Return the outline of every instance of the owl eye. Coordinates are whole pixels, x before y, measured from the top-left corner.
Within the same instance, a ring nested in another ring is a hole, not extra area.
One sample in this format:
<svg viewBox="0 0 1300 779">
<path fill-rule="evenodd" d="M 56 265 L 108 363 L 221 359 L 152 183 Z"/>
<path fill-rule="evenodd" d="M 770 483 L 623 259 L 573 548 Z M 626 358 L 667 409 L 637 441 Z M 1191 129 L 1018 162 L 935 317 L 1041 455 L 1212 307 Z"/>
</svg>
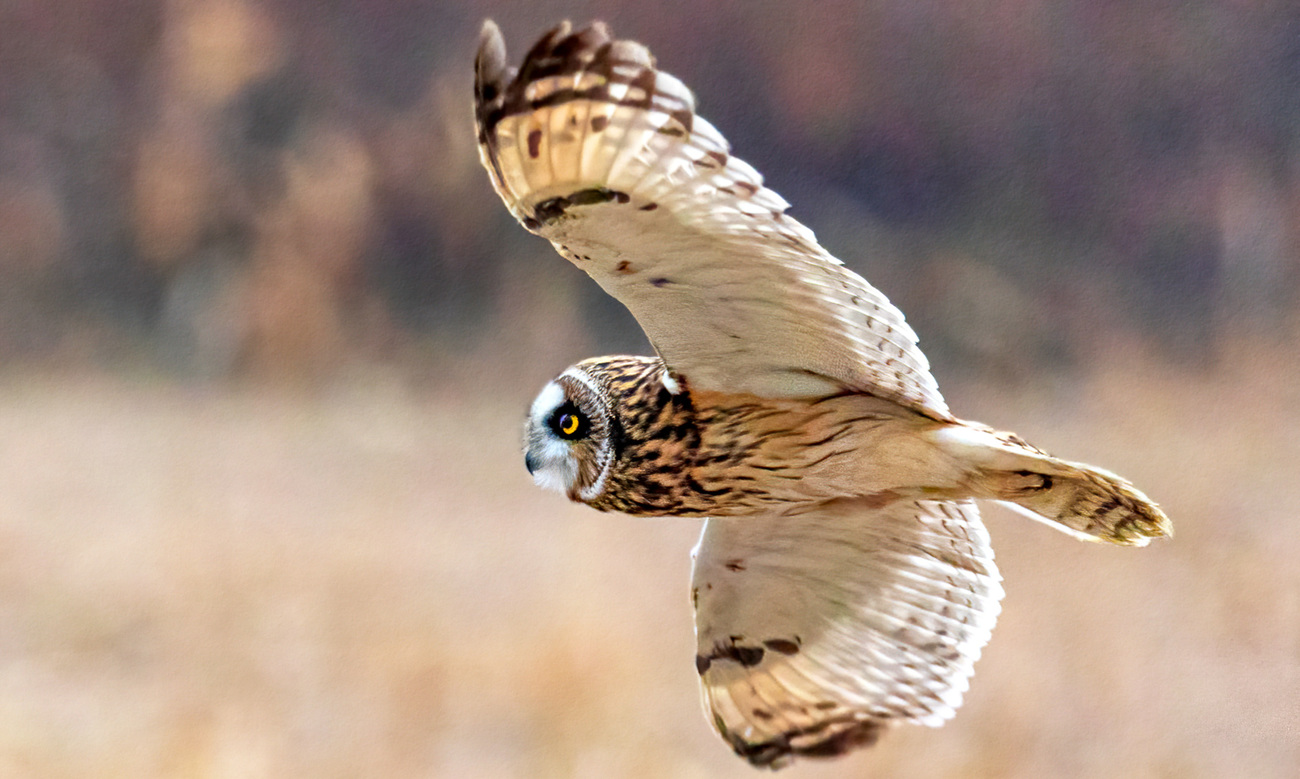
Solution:
<svg viewBox="0 0 1300 779">
<path fill-rule="evenodd" d="M 557 410 L 552 416 L 550 425 L 554 432 L 562 438 L 573 440 L 585 437 L 589 428 L 589 420 L 579 411 L 570 405 L 566 405 Z"/>
</svg>

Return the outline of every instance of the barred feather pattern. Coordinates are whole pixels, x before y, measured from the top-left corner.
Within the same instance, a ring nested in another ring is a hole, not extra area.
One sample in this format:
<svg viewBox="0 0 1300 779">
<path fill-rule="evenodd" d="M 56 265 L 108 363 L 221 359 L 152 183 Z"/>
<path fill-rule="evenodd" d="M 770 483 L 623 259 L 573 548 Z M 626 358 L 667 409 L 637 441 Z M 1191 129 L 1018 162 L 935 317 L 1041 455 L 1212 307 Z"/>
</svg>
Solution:
<svg viewBox="0 0 1300 779">
<path fill-rule="evenodd" d="M 760 173 L 730 153 L 728 143 L 711 124 L 696 114 L 693 94 L 676 78 L 657 69 L 648 51 L 638 43 L 614 39 L 600 22 L 575 32 L 566 22 L 552 30 L 533 47 L 517 72 L 507 67 L 505 48 L 495 24 L 485 25 L 476 66 L 476 111 L 480 156 L 505 204 L 526 228 L 551 240 L 556 248 L 629 308 L 671 370 L 690 377 L 696 387 L 771 397 L 815 397 L 846 390 L 871 393 L 942 420 L 951 418 L 913 331 L 885 296 L 824 250 L 809 229 L 785 213 L 790 204 L 764 185 Z"/>
<path fill-rule="evenodd" d="M 591 490 L 592 478 L 577 480 L 569 494 L 594 508 L 641 516 L 718 517 L 796 511 L 836 497 L 874 495 L 879 502 L 924 492 L 927 498 L 952 485 L 961 473 L 938 465 L 943 460 L 925 441 L 922 431 L 941 424 L 880 398 L 854 393 L 831 396 L 814 401 L 771 399 L 738 394 L 697 391 L 685 377 L 671 378 L 659 358 L 613 356 L 587 359 L 566 370 L 559 380 L 568 395 L 593 394 L 599 402 L 590 405 L 594 430 L 600 430 L 600 455 L 578 458 L 577 472 L 594 459 L 602 462 L 601 490 Z M 935 482 L 918 491 L 916 479 L 928 477 Z"/>
<path fill-rule="evenodd" d="M 955 714 L 1000 610 L 1001 584 L 986 531 L 972 502 L 901 501 L 882 508 L 860 499 L 832 500 L 803 514 L 708 520 L 695 554 L 692 595 L 697 615 L 697 666 L 714 727 L 736 752 L 755 765 L 778 768 L 798 757 L 830 757 L 873 743 L 887 726 L 903 720 L 938 726 Z"/>
<path fill-rule="evenodd" d="M 595 508 L 632 514 L 709 517 L 694 556 L 693 593 L 698 641 L 696 663 L 711 723 L 736 752 L 756 766 L 778 768 L 799 757 L 830 757 L 872 744 L 894 722 L 939 725 L 954 714 L 999 612 L 1002 592 L 987 534 L 972 499 L 1001 500 L 1078 537 L 1136 546 L 1173 532 L 1167 516 L 1131 484 L 1105 470 L 1057 459 L 1008 434 L 951 416 L 904 316 L 877 290 L 826 252 L 752 167 L 733 156 L 722 134 L 695 113 L 695 99 L 679 80 L 661 71 L 641 44 L 613 39 L 601 23 L 575 31 L 566 23 L 548 32 L 512 70 L 498 29 L 486 23 L 476 63 L 475 110 L 481 159 L 506 206 L 527 229 L 544 237 L 632 312 L 657 350 L 660 358 L 602 357 L 575 364 L 540 392 L 526 423 L 525 463 L 537 482 Z"/>
</svg>

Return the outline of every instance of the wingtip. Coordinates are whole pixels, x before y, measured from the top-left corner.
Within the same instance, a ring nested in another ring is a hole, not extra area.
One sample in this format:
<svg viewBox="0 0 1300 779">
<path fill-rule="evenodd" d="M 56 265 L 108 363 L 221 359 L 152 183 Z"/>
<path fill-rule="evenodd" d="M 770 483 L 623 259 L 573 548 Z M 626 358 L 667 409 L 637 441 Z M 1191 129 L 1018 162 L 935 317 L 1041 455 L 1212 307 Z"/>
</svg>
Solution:
<svg viewBox="0 0 1300 779">
<path fill-rule="evenodd" d="M 737 755 L 743 758 L 756 768 L 764 768 L 775 771 L 788 767 L 798 758 L 836 758 L 861 749 L 873 747 L 879 740 L 887 726 L 887 722 L 872 718 L 852 718 L 824 722 L 810 728 L 794 729 L 765 741 L 754 743 L 724 729 L 719 731 Z"/>
<path fill-rule="evenodd" d="M 504 39 L 497 24 L 492 19 L 485 19 L 480 32 L 479 44 L 475 62 L 476 80 L 480 88 L 487 84 L 499 84 L 504 81 L 506 69 L 507 55 Z"/>
<path fill-rule="evenodd" d="M 525 57 L 525 61 L 542 57 L 544 53 L 554 48 L 557 43 L 569 37 L 572 30 L 571 20 L 565 19 L 550 29 L 537 40 Z"/>
</svg>

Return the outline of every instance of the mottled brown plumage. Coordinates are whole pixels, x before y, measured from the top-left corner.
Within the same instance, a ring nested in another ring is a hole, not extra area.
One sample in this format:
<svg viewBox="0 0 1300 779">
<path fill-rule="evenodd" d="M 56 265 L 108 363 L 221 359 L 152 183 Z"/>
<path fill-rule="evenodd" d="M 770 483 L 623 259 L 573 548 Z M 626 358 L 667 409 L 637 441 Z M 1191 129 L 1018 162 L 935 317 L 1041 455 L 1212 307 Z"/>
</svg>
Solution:
<svg viewBox="0 0 1300 779">
<path fill-rule="evenodd" d="M 1058 460 L 1009 433 L 966 422 L 940 422 L 875 396 L 848 391 L 813 399 L 774 399 L 734 393 L 692 392 L 689 381 L 672 378 L 661 359 L 625 356 L 587 359 L 570 369 L 584 374 L 611 415 L 607 434 L 613 453 L 601 492 L 587 497 L 569 495 L 598 509 L 644 516 L 739 516 L 767 510 L 794 511 L 808 504 L 840 497 L 871 499 L 883 504 L 902 499 L 983 498 L 1011 501 L 1062 523 L 1068 529 L 1117 543 L 1140 543 L 1162 528 L 1163 515 L 1124 480 L 1098 469 Z M 947 447 L 955 430 L 960 430 L 967 448 L 983 447 L 990 467 L 977 467 Z M 597 475 L 589 471 L 582 485 L 594 484 Z"/>
<path fill-rule="evenodd" d="M 872 438 L 890 422 L 934 427 L 934 422 L 887 401 L 859 393 L 847 393 L 806 401 L 764 399 L 754 396 L 712 392 L 692 392 L 688 381 L 670 379 L 676 392 L 664 385 L 667 371 L 660 359 L 619 357 L 588 360 L 574 366 L 591 378 L 610 407 L 615 421 L 609 433 L 614 458 L 603 493 L 585 502 L 595 508 L 638 515 L 709 516 L 747 515 L 775 507 L 789 509 L 843 495 L 860 497 L 883 492 L 896 485 L 888 482 L 873 490 L 878 480 L 863 472 L 862 461 L 872 459 Z"/>
<path fill-rule="evenodd" d="M 720 133 L 694 112 L 694 97 L 680 81 L 658 70 L 645 46 L 613 38 L 600 23 L 576 32 L 565 22 L 533 46 L 517 72 L 508 67 L 500 33 L 486 24 L 476 64 L 476 115 L 480 153 L 494 187 L 514 216 L 626 305 L 646 331 L 659 357 L 600 357 L 576 364 L 541 390 L 528 416 L 525 459 L 537 482 L 597 509 L 643 516 L 709 517 L 696 552 L 692 592 L 698 640 L 695 660 L 714 727 L 738 754 L 757 766 L 780 767 L 798 756 L 830 757 L 874 743 L 885 728 L 902 720 L 937 726 L 954 714 L 998 613 L 1002 589 L 974 499 L 1001 500 L 1080 538 L 1137 546 L 1172 529 L 1158 507 L 1122 478 L 1095 467 L 1056 459 L 1016 437 L 953 417 L 903 316 L 884 295 L 825 251 L 753 168 L 733 156 Z"/>
</svg>

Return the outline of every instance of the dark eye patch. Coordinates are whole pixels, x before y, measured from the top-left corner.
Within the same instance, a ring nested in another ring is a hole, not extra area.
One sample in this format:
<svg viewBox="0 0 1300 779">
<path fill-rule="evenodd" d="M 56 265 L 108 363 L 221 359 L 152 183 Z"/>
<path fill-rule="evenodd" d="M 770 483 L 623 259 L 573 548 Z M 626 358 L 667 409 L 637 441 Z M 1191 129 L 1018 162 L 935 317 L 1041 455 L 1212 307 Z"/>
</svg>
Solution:
<svg viewBox="0 0 1300 779">
<path fill-rule="evenodd" d="M 554 411 L 548 420 L 548 424 L 552 431 L 559 437 L 566 440 L 579 440 L 586 437 L 590 430 L 590 420 L 571 402 L 566 402 Z"/>
</svg>

